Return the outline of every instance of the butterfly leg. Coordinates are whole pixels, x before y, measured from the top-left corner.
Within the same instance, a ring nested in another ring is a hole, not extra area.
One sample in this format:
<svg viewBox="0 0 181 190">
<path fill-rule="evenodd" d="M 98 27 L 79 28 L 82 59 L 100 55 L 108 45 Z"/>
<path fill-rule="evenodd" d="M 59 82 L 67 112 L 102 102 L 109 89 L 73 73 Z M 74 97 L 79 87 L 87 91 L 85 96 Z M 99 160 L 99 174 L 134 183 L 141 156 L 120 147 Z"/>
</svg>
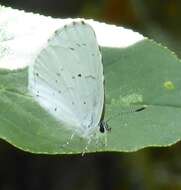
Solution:
<svg viewBox="0 0 181 190">
<path fill-rule="evenodd" d="M 89 146 L 91 142 L 91 137 L 93 136 L 91 136 L 88 141 L 87 144 L 83 150 L 82 155 L 83 157 L 88 150 L 88 146 Z"/>
<path fill-rule="evenodd" d="M 61 145 L 61 147 L 65 148 L 66 146 L 70 144 L 70 143 L 73 139 L 75 135 L 75 133 L 73 133 L 70 137 L 65 144 Z"/>
</svg>

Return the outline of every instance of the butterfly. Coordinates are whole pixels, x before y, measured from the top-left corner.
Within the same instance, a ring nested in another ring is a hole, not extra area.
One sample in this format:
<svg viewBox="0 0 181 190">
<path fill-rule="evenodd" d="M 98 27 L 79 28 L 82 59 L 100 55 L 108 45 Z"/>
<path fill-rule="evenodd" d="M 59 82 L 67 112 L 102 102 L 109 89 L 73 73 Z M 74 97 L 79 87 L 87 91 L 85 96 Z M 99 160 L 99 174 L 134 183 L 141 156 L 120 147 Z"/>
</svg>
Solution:
<svg viewBox="0 0 181 190">
<path fill-rule="evenodd" d="M 68 129 L 72 130 L 72 134 L 75 134 L 90 141 L 94 138 L 99 138 L 100 135 L 105 133 L 110 130 L 107 124 L 104 120 L 105 105 L 104 82 L 103 68 L 101 51 L 97 41 L 95 33 L 92 27 L 83 21 L 79 22 L 73 22 L 55 31 L 52 37 L 48 41 L 45 47 L 40 52 L 33 64 L 29 66 L 29 90 L 37 102 L 57 120 L 65 125 Z"/>
</svg>

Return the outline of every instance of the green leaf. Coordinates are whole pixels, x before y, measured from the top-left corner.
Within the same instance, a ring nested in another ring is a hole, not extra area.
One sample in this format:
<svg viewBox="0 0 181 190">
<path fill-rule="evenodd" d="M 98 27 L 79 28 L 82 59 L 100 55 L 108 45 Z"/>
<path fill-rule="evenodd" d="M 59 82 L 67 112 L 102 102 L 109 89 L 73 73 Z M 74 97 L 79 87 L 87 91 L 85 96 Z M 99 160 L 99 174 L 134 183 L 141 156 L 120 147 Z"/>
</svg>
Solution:
<svg viewBox="0 0 181 190">
<path fill-rule="evenodd" d="M 107 133 L 107 147 L 100 143 L 91 141 L 87 152 L 104 151 L 133 151 L 150 146 L 169 146 L 180 140 L 181 136 L 181 129 L 180 125 L 181 121 L 181 102 L 180 98 L 181 94 L 181 64 L 177 57 L 167 49 L 150 40 L 145 40 L 127 48 L 102 48 L 105 79 L 106 109 L 106 113 L 105 120 L 109 120 L 108 123 L 112 130 Z M 73 131 L 67 130 L 58 122 L 37 104 L 28 92 L 27 86 L 28 82 L 28 74 L 27 69 L 13 71 L 5 70 L 0 70 L 0 137 L 15 146 L 23 150 L 35 153 L 60 154 L 80 153 L 84 151 L 87 141 L 76 136 L 64 148 L 62 145 L 69 141 Z M 145 110 L 138 112 L 131 111 L 143 106 L 147 106 Z"/>
</svg>

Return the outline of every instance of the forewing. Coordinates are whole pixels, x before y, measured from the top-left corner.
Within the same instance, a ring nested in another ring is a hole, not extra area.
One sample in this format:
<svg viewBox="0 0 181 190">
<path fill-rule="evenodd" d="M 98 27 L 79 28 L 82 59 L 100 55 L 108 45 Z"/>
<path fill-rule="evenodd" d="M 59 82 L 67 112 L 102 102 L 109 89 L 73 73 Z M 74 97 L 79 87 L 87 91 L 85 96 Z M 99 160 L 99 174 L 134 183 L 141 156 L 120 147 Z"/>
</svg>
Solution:
<svg viewBox="0 0 181 190">
<path fill-rule="evenodd" d="M 86 129 L 98 126 L 101 116 L 104 102 L 103 69 L 101 55 L 94 31 L 91 27 L 83 22 L 73 22 L 73 23 L 63 28 L 56 31 L 52 37 L 48 41 L 47 45 L 40 53 L 36 59 L 34 64 L 30 66 L 29 73 L 29 88 L 36 99 L 46 110 L 60 121 L 69 124 L 77 129 Z"/>
</svg>

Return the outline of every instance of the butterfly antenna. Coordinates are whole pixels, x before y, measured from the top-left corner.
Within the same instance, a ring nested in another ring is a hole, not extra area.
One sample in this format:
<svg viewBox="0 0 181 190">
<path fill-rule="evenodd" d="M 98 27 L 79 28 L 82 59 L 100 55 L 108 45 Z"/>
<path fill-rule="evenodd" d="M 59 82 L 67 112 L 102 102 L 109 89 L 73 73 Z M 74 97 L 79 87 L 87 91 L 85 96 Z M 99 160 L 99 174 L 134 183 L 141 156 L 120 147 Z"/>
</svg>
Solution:
<svg viewBox="0 0 181 190">
<path fill-rule="evenodd" d="M 136 108 L 132 108 L 128 111 L 122 111 L 119 113 L 115 114 L 105 121 L 108 123 L 112 118 L 113 118 L 117 116 L 119 116 L 123 114 L 128 114 L 136 112 L 139 112 L 144 110 L 148 107 L 145 105 L 142 106 L 142 107 L 135 109 Z"/>
</svg>

